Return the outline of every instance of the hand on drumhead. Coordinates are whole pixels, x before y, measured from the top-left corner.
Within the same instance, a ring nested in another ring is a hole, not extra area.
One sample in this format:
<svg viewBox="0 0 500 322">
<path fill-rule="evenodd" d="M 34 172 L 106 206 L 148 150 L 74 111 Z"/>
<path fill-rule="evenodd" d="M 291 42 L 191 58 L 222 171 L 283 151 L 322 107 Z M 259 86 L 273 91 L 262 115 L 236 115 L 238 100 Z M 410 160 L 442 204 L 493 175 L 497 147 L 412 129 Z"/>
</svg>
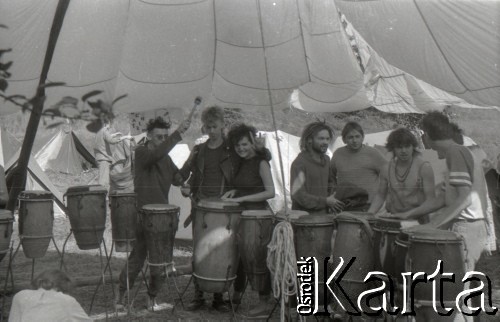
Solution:
<svg viewBox="0 0 500 322">
<path fill-rule="evenodd" d="M 326 200 L 327 205 L 332 208 L 337 212 L 342 212 L 345 206 L 345 204 L 341 201 L 336 199 L 333 194 L 329 196 L 328 196 Z"/>
<path fill-rule="evenodd" d="M 233 199 L 236 194 L 236 190 L 232 189 L 234 190 L 227 191 L 221 198 L 221 200 L 226 201 L 231 200 L 229 199 Z"/>
</svg>

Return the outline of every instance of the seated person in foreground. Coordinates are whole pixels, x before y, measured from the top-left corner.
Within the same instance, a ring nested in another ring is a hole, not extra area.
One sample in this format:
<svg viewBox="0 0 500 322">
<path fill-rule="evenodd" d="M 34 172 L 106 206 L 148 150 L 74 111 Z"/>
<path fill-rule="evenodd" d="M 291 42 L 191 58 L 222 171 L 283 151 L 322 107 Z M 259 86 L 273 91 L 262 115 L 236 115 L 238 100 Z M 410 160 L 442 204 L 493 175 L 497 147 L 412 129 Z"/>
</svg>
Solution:
<svg viewBox="0 0 500 322">
<path fill-rule="evenodd" d="M 393 157 L 390 161 L 382 170 L 380 177 L 380 182 L 379 189 L 368 211 L 375 214 L 381 209 L 384 202 L 386 202 L 386 210 L 391 214 L 402 219 L 418 219 L 422 224 L 428 221 L 427 215 L 436 209 L 435 204 L 431 202 L 435 197 L 435 186 L 433 169 L 428 161 L 423 160 L 417 149 L 418 145 L 417 141 L 413 134 L 406 128 L 400 128 L 394 131 L 388 136 L 386 147 L 388 151 L 393 153 Z"/>
<path fill-rule="evenodd" d="M 33 290 L 25 290 L 21 291 L 14 296 L 9 317 L 9 322 L 15 322 L 24 321 L 29 322 L 36 321 L 40 322 L 71 321 L 92 321 L 85 312 L 77 301 L 71 296 L 67 294 L 72 289 L 72 284 L 70 279 L 67 274 L 59 270 L 45 270 L 32 281 Z"/>
</svg>

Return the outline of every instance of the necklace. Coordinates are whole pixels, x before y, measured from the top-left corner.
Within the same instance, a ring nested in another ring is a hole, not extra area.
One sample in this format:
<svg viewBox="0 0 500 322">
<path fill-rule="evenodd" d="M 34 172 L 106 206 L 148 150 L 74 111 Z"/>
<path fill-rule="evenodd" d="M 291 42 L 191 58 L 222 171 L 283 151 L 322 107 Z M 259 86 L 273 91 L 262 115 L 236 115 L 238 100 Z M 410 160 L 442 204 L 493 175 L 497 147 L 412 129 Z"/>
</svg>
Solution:
<svg viewBox="0 0 500 322">
<path fill-rule="evenodd" d="M 412 167 L 413 162 L 414 158 L 412 158 L 411 162 L 407 169 L 405 170 L 403 174 L 399 174 L 398 172 L 397 163 L 398 160 L 396 158 L 395 169 L 395 173 L 397 181 L 402 183 L 403 182 L 405 181 L 409 174 Z"/>
</svg>

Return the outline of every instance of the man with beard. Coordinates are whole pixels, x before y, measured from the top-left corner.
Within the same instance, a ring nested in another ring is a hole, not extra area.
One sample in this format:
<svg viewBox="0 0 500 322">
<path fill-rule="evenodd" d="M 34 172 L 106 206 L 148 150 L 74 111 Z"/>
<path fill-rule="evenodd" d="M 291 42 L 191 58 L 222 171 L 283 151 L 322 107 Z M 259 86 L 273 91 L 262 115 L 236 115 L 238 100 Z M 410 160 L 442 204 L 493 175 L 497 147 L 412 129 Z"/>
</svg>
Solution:
<svg viewBox="0 0 500 322">
<path fill-rule="evenodd" d="M 330 158 L 326 155 L 329 145 L 333 138 L 334 132 L 329 126 L 322 122 L 314 122 L 305 127 L 301 136 L 300 143 L 300 147 L 301 151 L 291 165 L 290 177 L 291 189 L 292 209 L 306 211 L 310 214 L 318 214 L 330 212 L 330 208 L 340 211 L 343 204 L 332 195 L 332 185 L 330 173 Z"/>
<path fill-rule="evenodd" d="M 335 151 L 332 157 L 331 166 L 332 179 L 336 198 L 345 204 L 343 210 L 358 211 L 367 211 L 374 197 L 378 190 L 380 172 L 386 166 L 387 162 L 383 155 L 376 149 L 363 144 L 364 138 L 364 132 L 361 126 L 356 122 L 348 122 L 344 127 L 342 131 L 342 138 L 346 146 L 340 148 Z"/>
</svg>

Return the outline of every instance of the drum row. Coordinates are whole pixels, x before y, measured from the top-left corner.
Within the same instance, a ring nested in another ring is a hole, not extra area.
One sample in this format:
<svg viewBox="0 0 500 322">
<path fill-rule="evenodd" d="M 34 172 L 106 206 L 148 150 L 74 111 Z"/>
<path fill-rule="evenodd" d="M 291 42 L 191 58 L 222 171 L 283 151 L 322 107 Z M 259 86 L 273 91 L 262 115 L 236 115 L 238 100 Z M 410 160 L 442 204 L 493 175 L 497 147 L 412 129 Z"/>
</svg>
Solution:
<svg viewBox="0 0 500 322">
<path fill-rule="evenodd" d="M 409 223 L 400 220 L 376 218 L 368 213 L 342 213 L 335 217 L 331 215 L 308 215 L 304 212 L 291 211 L 291 221 L 294 231 L 296 257 L 316 257 L 319 263 L 333 254 L 333 267 L 337 267 L 340 256 L 346 261 L 356 257 L 352 267 L 344 276 L 344 288 L 350 296 L 356 297 L 367 288 L 363 280 L 368 273 L 375 270 L 382 271 L 402 285 L 401 273 L 406 271 L 431 273 L 435 271 L 437 261 L 442 260 L 447 268 L 459 276 L 464 274 L 463 242 L 455 233 L 447 231 L 402 229 Z M 193 272 L 201 291 L 216 293 L 226 291 L 235 278 L 240 259 L 252 287 L 258 291 L 265 288 L 269 275 L 266 265 L 267 245 L 271 239 L 275 223 L 285 218 L 277 218 L 269 211 L 244 211 L 235 203 L 212 200 L 202 200 L 195 208 L 193 222 L 194 253 L 193 260 Z M 173 244 L 179 220 L 180 207 L 165 204 L 147 205 L 137 212 L 134 194 L 110 194 L 112 235 L 117 251 L 128 251 L 132 249 L 137 224 L 144 230 L 148 247 L 148 261 L 156 265 L 171 263 L 173 258 Z M 106 222 L 106 190 L 101 186 L 80 186 L 69 188 L 66 195 L 69 220 L 78 246 L 82 250 L 98 248 L 102 241 Z M 25 191 L 19 195 L 19 231 L 25 255 L 31 259 L 44 256 L 51 238 L 53 221 L 52 195 L 44 191 Z M 0 259 L 8 252 L 13 218 L 10 212 L 2 210 L 0 214 Z M 424 301 L 432 300 L 432 284 L 424 284 L 416 289 L 415 298 Z M 453 296 L 461 291 L 462 283 L 455 287 L 446 287 L 444 300 L 454 300 Z M 329 276 L 329 272 L 323 272 L 323 265 L 318 265 L 320 277 Z M 333 250 L 330 242 L 335 231 Z"/>
</svg>

